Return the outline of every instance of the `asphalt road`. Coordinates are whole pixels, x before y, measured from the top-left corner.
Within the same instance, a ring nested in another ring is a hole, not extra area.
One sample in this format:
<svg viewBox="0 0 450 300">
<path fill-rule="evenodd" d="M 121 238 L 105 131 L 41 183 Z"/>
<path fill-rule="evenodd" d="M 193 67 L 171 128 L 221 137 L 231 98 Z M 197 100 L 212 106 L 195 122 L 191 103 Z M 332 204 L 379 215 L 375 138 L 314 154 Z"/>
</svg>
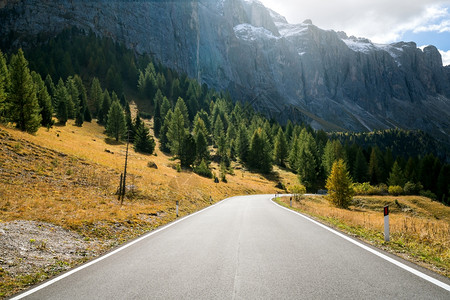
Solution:
<svg viewBox="0 0 450 300">
<path fill-rule="evenodd" d="M 444 287 L 432 283 L 392 263 L 299 215 L 280 207 L 272 202 L 269 196 L 247 196 L 231 198 L 147 236 L 127 247 L 83 267 L 45 284 L 38 290 L 26 296 L 27 299 L 267 299 L 450 299 L 450 291 L 444 288 L 450 281 L 446 278 L 432 275 L 444 283 Z"/>
</svg>

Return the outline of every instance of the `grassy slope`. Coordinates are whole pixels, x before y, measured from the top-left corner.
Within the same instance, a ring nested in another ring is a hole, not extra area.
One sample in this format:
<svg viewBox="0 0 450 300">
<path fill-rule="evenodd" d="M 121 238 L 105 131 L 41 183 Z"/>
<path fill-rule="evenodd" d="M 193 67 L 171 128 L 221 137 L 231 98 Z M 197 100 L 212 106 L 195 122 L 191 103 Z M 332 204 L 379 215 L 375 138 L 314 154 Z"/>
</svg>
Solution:
<svg viewBox="0 0 450 300">
<path fill-rule="evenodd" d="M 293 201 L 293 209 L 307 214 L 331 226 L 355 236 L 371 244 L 396 254 L 446 276 L 450 278 L 450 208 L 426 198 L 417 196 L 354 196 L 353 203 L 348 210 L 332 207 L 324 196 L 305 196 L 299 202 Z M 383 208 L 386 204 L 390 207 L 390 242 L 384 242 L 384 225 Z M 287 207 L 289 206 L 289 196 L 277 200 L 277 202 Z"/>
<path fill-rule="evenodd" d="M 294 174 L 275 168 L 273 175 L 266 177 L 243 170 L 239 164 L 233 163 L 234 175 L 227 175 L 228 183 L 214 184 L 212 180 L 187 171 L 177 172 L 174 166 L 178 163 L 156 149 L 156 155 L 143 155 L 130 150 L 127 183 L 136 186 L 121 208 L 115 194 L 123 167 L 126 144 L 114 144 L 104 136 L 104 128 L 94 123 L 85 123 L 81 128 L 69 123 L 64 127 L 55 127 L 49 130 L 41 128 L 36 135 L 30 135 L 11 128 L 0 127 L 0 222 L 19 220 L 31 220 L 47 222 L 78 232 L 87 239 L 96 239 L 103 241 L 104 251 L 114 246 L 175 219 L 175 201 L 180 200 L 180 215 L 186 215 L 209 205 L 209 196 L 215 202 L 228 196 L 276 192 L 275 184 L 280 180 L 286 186 L 297 184 L 297 179 Z M 399 234 L 391 244 L 396 246 L 396 252 L 414 256 L 432 266 L 431 260 L 437 260 L 434 268 L 448 276 L 449 254 L 448 227 L 432 225 L 434 221 L 449 225 L 450 213 L 439 204 L 417 197 L 410 198 L 398 197 L 365 197 L 358 200 L 351 212 L 364 214 L 355 225 L 339 225 L 338 227 L 350 232 L 363 232 L 375 244 L 386 247 L 382 241 L 381 226 L 378 210 L 390 201 L 393 216 L 399 215 L 398 227 L 400 231 L 405 227 L 430 228 L 434 236 L 441 234 L 443 228 L 446 241 L 432 242 L 441 248 L 441 257 L 429 253 L 429 249 L 406 234 Z M 54 274 L 43 274 L 43 270 L 35 270 L 39 276 L 19 278 L 11 278 L 0 269 L 0 284 L 0 293 L 9 294 Z M 310 205 L 312 214 L 335 223 L 342 211 L 324 207 L 328 204 L 313 199 L 298 204 L 303 211 Z M 156 163 L 158 170 L 146 166 L 149 161 Z M 218 174 L 219 167 L 213 163 L 214 172 Z M 422 240 L 431 239 L 430 235 L 422 235 Z M 394 199 L 398 199 L 399 206 L 396 210 Z M 416 215 L 422 223 L 416 223 Z"/>
<path fill-rule="evenodd" d="M 285 185 L 295 184 L 297 180 L 295 175 L 275 168 L 275 174 L 267 178 L 258 174 L 247 172 L 234 163 L 234 175 L 227 175 L 228 183 L 213 183 L 212 179 L 205 178 L 188 171 L 177 172 L 174 166 L 178 163 L 156 149 L 156 155 L 145 155 L 137 153 L 131 148 L 129 154 L 127 184 L 135 187 L 125 200 L 124 205 L 120 206 L 115 194 L 119 184 L 120 174 L 123 170 L 126 145 L 112 142 L 104 136 L 104 128 L 94 123 L 86 123 L 81 127 L 76 127 L 70 121 L 67 126 L 61 127 L 57 126 L 49 130 L 41 128 L 36 135 L 30 135 L 12 128 L 0 127 L 0 223 L 16 220 L 27 220 L 47 222 L 78 232 L 86 239 L 101 240 L 105 251 L 112 247 L 175 219 L 175 202 L 180 200 L 180 215 L 183 216 L 208 206 L 210 195 L 215 202 L 233 195 L 264 193 L 274 193 L 279 190 L 274 187 L 280 178 Z M 36 270 L 36 274 L 18 278 L 13 278 L 0 269 L 0 295 L 7 295 L 54 274 L 46 274 L 41 270 Z M 158 168 L 154 169 L 147 166 L 148 161 L 154 162 Z M 213 163 L 214 172 L 218 175 L 219 167 Z M 74 261 L 71 265 L 81 263 Z"/>
</svg>

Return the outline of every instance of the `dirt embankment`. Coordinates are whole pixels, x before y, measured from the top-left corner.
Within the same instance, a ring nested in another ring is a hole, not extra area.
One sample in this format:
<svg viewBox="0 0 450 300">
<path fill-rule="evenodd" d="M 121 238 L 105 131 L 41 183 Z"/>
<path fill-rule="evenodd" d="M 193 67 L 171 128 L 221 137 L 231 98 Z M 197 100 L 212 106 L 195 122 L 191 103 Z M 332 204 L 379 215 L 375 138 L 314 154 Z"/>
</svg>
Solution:
<svg viewBox="0 0 450 300">
<path fill-rule="evenodd" d="M 36 272 L 36 270 L 50 268 L 50 271 L 62 271 L 70 268 L 73 262 L 85 258 L 92 258 L 98 254 L 99 244 L 97 241 L 93 240 L 86 241 L 82 236 L 76 233 L 48 223 L 31 221 L 13 221 L 11 222 L 0 223 L 0 269 L 4 272 L 6 271 L 10 276 L 14 276 Z"/>
</svg>

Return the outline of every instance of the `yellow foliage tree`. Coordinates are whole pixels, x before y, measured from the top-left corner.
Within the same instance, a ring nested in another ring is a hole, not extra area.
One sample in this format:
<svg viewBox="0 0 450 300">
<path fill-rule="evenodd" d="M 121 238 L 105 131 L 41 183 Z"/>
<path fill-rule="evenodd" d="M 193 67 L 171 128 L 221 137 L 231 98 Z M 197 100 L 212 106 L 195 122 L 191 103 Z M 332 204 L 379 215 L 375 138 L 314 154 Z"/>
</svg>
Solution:
<svg viewBox="0 0 450 300">
<path fill-rule="evenodd" d="M 353 187 L 353 183 L 346 166 L 345 162 L 341 159 L 334 162 L 332 168 L 330 175 L 327 179 L 326 183 L 326 187 L 328 190 L 328 198 L 331 203 L 336 206 L 342 208 L 348 208 L 351 202 L 354 192 Z"/>
</svg>

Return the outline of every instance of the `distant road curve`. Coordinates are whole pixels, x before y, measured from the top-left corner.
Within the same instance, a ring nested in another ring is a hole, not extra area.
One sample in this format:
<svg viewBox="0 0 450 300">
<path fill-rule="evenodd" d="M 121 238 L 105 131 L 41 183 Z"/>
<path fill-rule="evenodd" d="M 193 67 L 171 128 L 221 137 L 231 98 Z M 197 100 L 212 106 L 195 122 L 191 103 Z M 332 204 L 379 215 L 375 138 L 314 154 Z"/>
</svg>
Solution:
<svg viewBox="0 0 450 300">
<path fill-rule="evenodd" d="M 219 299 L 440 299 L 450 299 L 450 280 L 356 241 L 308 218 L 280 206 L 271 201 L 273 195 L 243 196 L 230 198 L 199 212 L 179 220 L 150 233 L 108 254 L 21 294 L 12 299 Z"/>
</svg>

